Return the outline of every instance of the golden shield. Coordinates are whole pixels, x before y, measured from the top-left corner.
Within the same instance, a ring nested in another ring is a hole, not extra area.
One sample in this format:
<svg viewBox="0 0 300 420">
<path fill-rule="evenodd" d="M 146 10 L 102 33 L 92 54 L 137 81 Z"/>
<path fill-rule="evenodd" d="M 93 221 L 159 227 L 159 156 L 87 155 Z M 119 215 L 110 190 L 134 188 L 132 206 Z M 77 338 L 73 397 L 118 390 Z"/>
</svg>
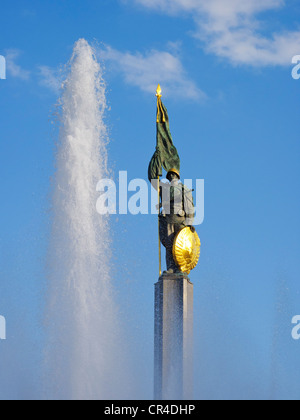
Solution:
<svg viewBox="0 0 300 420">
<path fill-rule="evenodd" d="M 180 270 L 189 274 L 197 265 L 199 261 L 201 244 L 200 239 L 197 233 L 192 231 L 190 227 L 185 227 L 178 233 L 175 239 L 173 247 L 173 256 L 176 263 Z"/>
</svg>

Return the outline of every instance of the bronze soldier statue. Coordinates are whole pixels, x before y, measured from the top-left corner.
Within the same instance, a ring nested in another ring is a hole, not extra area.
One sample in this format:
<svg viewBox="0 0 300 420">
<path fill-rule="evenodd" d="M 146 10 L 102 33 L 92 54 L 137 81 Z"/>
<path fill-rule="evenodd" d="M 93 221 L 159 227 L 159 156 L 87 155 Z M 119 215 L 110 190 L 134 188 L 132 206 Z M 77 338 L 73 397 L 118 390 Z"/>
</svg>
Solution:
<svg viewBox="0 0 300 420">
<path fill-rule="evenodd" d="M 161 242 L 166 249 L 166 255 L 167 273 L 176 273 L 181 271 L 174 261 L 173 252 L 173 247 L 176 236 L 182 229 L 188 226 L 194 231 L 193 225 L 195 209 L 193 200 L 192 191 L 180 182 L 180 174 L 178 170 L 173 168 L 168 172 L 167 177 L 169 184 L 161 182 L 160 185 L 160 189 L 161 205 L 162 211 L 159 216 L 160 220 L 160 236 Z"/>
<path fill-rule="evenodd" d="M 166 249 L 166 255 L 167 271 L 163 274 L 170 274 L 188 272 L 195 267 L 198 260 L 200 249 L 200 241 L 193 226 L 194 221 L 195 209 L 193 200 L 192 191 L 180 182 L 180 159 L 176 147 L 174 146 L 170 130 L 168 112 L 161 99 L 161 90 L 159 85 L 157 92 L 157 143 L 155 152 L 150 162 L 148 170 L 148 178 L 152 185 L 157 191 L 159 186 L 159 229 L 160 241 Z M 177 264 L 175 260 L 176 254 L 174 247 L 181 231 L 182 232 L 181 245 L 178 253 Z M 166 169 L 168 183 L 161 182 L 162 169 Z"/>
</svg>

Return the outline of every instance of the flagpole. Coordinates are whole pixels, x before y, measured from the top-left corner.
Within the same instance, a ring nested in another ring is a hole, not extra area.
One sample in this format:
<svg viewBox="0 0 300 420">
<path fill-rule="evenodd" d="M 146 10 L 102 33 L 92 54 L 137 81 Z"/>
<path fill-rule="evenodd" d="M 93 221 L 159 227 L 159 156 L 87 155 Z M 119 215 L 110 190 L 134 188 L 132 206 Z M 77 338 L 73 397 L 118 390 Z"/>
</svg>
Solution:
<svg viewBox="0 0 300 420">
<path fill-rule="evenodd" d="M 158 185 L 157 184 L 158 198 L 158 234 L 159 246 L 158 244 L 159 250 L 159 277 L 161 277 L 162 273 L 162 265 L 161 250 L 160 229 L 160 208 L 161 210 L 160 201 L 160 178 L 159 175 L 157 179 Z M 159 117 L 161 111 L 162 114 L 162 118 L 164 123 L 165 121 L 165 116 L 162 108 L 161 99 L 162 95 L 161 94 L 162 92 L 160 84 L 159 84 L 157 88 L 156 94 L 157 100 L 157 123 L 161 122 Z"/>
<path fill-rule="evenodd" d="M 157 188 L 158 194 L 158 236 L 159 246 L 158 244 L 159 252 L 159 277 L 161 277 L 162 273 L 162 265 L 161 252 L 161 248 L 160 231 L 160 178 L 159 176 L 157 180 L 158 182 Z"/>
</svg>

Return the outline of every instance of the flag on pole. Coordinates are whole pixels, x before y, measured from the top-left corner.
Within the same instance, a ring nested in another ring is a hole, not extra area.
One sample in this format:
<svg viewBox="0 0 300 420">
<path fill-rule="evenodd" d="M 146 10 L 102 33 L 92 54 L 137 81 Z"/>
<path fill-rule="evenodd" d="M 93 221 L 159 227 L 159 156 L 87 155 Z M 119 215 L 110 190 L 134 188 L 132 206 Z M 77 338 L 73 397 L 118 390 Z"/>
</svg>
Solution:
<svg viewBox="0 0 300 420">
<path fill-rule="evenodd" d="M 176 169 L 180 173 L 180 159 L 176 148 L 173 143 L 172 136 L 170 130 L 168 113 L 166 108 L 162 102 L 161 97 L 162 97 L 160 85 L 159 85 L 156 93 L 157 99 L 157 143 L 155 152 L 150 162 L 148 172 L 148 176 L 150 183 L 152 179 L 157 179 L 162 176 L 162 167 L 168 172 L 172 169 Z"/>
</svg>

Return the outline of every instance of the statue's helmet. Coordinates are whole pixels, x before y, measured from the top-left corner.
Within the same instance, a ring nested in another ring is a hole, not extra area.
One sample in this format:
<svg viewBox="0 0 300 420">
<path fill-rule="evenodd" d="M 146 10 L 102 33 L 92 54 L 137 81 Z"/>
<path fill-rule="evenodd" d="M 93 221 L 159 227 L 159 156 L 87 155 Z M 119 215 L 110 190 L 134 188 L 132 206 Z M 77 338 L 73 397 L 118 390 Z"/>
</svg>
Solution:
<svg viewBox="0 0 300 420">
<path fill-rule="evenodd" d="M 173 168 L 169 170 L 167 174 L 167 179 L 170 180 L 169 178 L 172 173 L 177 175 L 180 180 L 180 172 L 175 168 Z"/>
</svg>

